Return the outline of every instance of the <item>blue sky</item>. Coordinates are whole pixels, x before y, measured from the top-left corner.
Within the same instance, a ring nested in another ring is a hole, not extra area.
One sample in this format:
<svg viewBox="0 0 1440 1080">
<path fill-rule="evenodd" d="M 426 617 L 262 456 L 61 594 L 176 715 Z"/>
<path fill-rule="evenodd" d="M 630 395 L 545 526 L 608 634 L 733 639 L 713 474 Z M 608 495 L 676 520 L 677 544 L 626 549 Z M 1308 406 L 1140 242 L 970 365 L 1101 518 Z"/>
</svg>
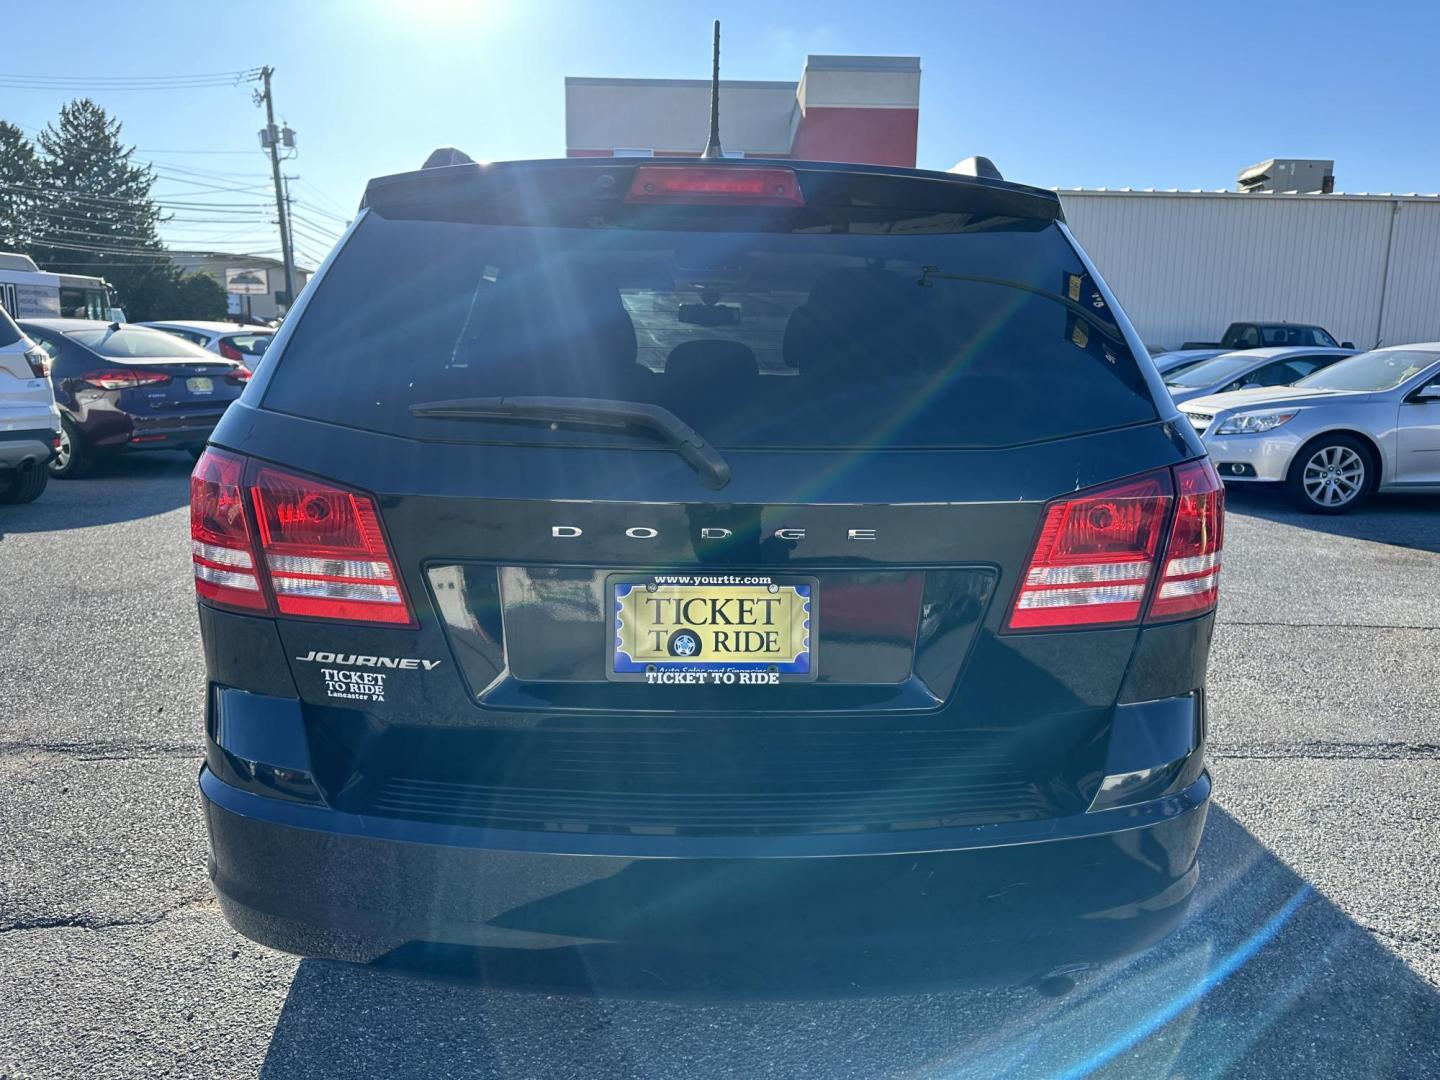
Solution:
<svg viewBox="0 0 1440 1080">
<path fill-rule="evenodd" d="M 63 19 L 43 4 L 6 6 L 9 72 L 66 79 L 227 71 L 272 65 L 279 113 L 299 133 L 299 156 L 289 164 L 302 217 L 301 255 L 318 258 L 372 175 L 415 168 L 434 145 L 455 144 L 480 159 L 544 157 L 563 153 L 563 78 L 567 75 L 699 77 L 707 74 L 709 21 L 723 19 L 723 74 L 730 78 L 797 79 L 807 53 L 890 53 L 922 57 L 919 165 L 944 169 L 971 152 L 989 154 L 1010 178 L 1047 186 L 1228 187 L 1239 167 L 1271 156 L 1334 157 L 1338 187 L 1351 191 L 1436 191 L 1440 186 L 1435 50 L 1440 7 L 1415 2 L 1363 7 L 1326 0 L 1241 4 L 905 2 L 571 2 L 567 0 L 368 0 L 200 4 L 136 0 L 122 7 L 72 0 Z M 88 91 L 125 123 L 124 135 L 164 172 L 161 197 L 234 206 L 231 212 L 191 210 L 165 231 L 172 244 L 263 251 L 278 247 L 264 207 L 267 165 L 255 142 L 263 118 L 243 87 L 160 92 Z M 37 128 L 77 91 L 0 86 L 0 118 Z"/>
</svg>

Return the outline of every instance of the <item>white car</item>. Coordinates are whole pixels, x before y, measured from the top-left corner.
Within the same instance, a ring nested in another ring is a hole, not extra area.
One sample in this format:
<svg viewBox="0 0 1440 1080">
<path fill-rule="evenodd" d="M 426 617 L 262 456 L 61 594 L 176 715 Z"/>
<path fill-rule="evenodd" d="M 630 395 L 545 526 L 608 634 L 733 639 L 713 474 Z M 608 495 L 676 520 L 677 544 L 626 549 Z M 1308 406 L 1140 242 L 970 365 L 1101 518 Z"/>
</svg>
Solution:
<svg viewBox="0 0 1440 1080">
<path fill-rule="evenodd" d="M 1194 398 L 1236 390 L 1285 386 L 1356 353 L 1355 349 L 1312 347 L 1265 347 L 1221 353 L 1196 365 L 1173 370 L 1163 376 L 1174 402 L 1178 405 Z"/>
<path fill-rule="evenodd" d="M 1227 482 L 1284 484 L 1297 504 L 1310 512 L 1336 514 L 1356 508 L 1374 491 L 1440 492 L 1440 342 L 1386 347 L 1342 360 L 1289 386 L 1247 389 L 1188 400 L 1179 409 L 1201 436 L 1219 475 Z"/>
<path fill-rule="evenodd" d="M 0 503 L 22 503 L 32 501 L 44 491 L 49 475 L 46 466 L 54 454 L 59 440 L 60 420 L 49 376 L 49 358 L 18 327 L 4 310 L 0 308 Z"/>
<path fill-rule="evenodd" d="M 161 330 L 184 339 L 209 351 L 243 364 L 249 370 L 254 371 L 276 331 L 266 327 L 244 326 L 229 322 L 184 320 L 172 321 L 150 321 L 137 324 Z"/>
</svg>

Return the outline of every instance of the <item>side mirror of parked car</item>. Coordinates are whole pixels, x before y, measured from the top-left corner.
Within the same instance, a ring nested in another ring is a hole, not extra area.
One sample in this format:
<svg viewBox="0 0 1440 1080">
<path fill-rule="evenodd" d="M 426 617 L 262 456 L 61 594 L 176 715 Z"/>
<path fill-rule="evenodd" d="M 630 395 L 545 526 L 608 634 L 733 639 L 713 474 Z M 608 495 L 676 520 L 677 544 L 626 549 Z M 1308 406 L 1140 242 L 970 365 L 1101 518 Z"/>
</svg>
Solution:
<svg viewBox="0 0 1440 1080">
<path fill-rule="evenodd" d="M 1340 347 L 1344 349 L 1354 349 L 1355 347 L 1353 342 L 1349 341 L 1342 341 Z"/>
<path fill-rule="evenodd" d="M 1412 395 L 1412 400 L 1419 402 L 1440 402 L 1440 381 L 1435 381 L 1426 385 Z"/>
</svg>

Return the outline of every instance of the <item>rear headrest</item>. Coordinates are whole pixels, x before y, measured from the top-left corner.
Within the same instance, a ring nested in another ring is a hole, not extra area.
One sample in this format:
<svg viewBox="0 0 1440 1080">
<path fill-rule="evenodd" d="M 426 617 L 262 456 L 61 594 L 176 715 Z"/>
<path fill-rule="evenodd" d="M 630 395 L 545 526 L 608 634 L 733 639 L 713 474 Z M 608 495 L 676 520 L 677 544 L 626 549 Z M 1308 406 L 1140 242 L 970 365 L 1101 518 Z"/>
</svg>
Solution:
<svg viewBox="0 0 1440 1080">
<path fill-rule="evenodd" d="M 668 355 L 664 372 L 667 381 L 704 381 L 720 389 L 737 380 L 745 380 L 758 376 L 759 372 L 757 359 L 750 348 L 738 342 L 718 339 L 687 341 L 675 347 Z"/>
</svg>

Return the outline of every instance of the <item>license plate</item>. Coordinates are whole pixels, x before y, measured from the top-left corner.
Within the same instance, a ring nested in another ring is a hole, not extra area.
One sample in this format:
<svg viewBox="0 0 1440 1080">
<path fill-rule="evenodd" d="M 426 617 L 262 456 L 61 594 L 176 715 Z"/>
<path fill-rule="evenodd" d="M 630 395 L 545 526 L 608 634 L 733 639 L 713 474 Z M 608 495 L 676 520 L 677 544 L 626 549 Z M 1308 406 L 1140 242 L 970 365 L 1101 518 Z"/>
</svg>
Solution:
<svg viewBox="0 0 1440 1080">
<path fill-rule="evenodd" d="M 614 618 L 609 677 L 656 684 L 751 685 L 810 680 L 816 676 L 814 638 L 817 595 L 814 580 L 735 574 L 665 575 L 609 579 Z"/>
<path fill-rule="evenodd" d="M 193 394 L 209 394 L 213 392 L 213 380 L 209 377 L 191 377 L 186 380 L 187 390 Z"/>
</svg>

